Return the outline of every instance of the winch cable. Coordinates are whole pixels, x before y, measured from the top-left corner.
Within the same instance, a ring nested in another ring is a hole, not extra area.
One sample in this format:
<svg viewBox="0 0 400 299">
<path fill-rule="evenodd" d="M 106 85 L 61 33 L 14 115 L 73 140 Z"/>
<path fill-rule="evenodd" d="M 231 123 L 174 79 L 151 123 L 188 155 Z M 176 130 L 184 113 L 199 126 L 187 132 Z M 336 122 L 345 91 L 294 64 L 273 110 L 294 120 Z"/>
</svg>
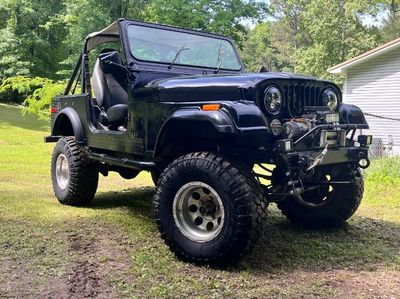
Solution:
<svg viewBox="0 0 400 299">
<path fill-rule="evenodd" d="M 313 169 L 317 166 L 322 163 L 328 151 L 328 143 L 326 143 L 325 147 L 321 153 L 321 154 L 317 156 L 314 160 L 314 161 L 311 166 L 307 168 L 307 172 Z"/>
</svg>

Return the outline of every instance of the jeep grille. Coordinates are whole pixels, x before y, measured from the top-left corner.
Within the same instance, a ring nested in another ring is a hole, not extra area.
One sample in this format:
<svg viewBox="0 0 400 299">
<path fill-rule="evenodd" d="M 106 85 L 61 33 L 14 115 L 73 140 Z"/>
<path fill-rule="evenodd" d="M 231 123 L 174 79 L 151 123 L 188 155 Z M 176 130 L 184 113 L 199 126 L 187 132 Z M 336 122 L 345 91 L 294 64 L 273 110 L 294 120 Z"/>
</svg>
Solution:
<svg viewBox="0 0 400 299">
<path fill-rule="evenodd" d="M 320 100 L 322 89 L 320 86 L 314 86 L 310 84 L 304 84 L 285 84 L 282 86 L 282 90 L 284 97 L 286 100 L 288 110 L 291 115 L 295 117 L 301 116 L 303 114 L 305 106 L 321 106 Z"/>
</svg>

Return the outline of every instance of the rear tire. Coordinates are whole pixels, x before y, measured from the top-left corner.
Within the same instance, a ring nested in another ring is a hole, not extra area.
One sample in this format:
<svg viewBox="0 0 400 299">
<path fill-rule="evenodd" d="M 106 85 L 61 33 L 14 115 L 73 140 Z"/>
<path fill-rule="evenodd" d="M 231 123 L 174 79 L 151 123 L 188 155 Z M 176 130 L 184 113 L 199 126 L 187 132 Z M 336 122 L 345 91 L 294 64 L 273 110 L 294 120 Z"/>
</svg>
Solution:
<svg viewBox="0 0 400 299">
<path fill-rule="evenodd" d="M 51 174 L 53 189 L 56 196 L 60 203 L 67 205 L 80 206 L 89 204 L 93 199 L 97 189 L 99 173 L 98 168 L 96 163 L 88 158 L 88 154 L 86 148 L 77 145 L 74 137 L 64 137 L 59 139 L 54 149 L 51 164 Z"/>
<path fill-rule="evenodd" d="M 221 157 L 211 153 L 204 152 L 189 154 L 177 159 L 169 165 L 161 175 L 158 184 L 154 200 L 155 219 L 162 237 L 177 257 L 185 261 L 201 264 L 223 264 L 233 261 L 251 249 L 257 240 L 265 219 L 266 203 L 263 199 L 258 183 L 248 170 Z"/>
<path fill-rule="evenodd" d="M 352 182 L 348 184 L 334 184 L 331 191 L 329 185 L 321 188 L 328 188 L 325 192 L 316 190 L 310 194 L 304 193 L 303 198 L 316 206 L 300 204 L 294 197 L 290 197 L 283 201 L 278 203 L 278 207 L 282 212 L 290 221 L 310 227 L 321 228 L 338 227 L 344 224 L 357 210 L 362 200 L 364 188 L 364 183 L 362 175 L 359 169 L 355 170 L 347 167 L 347 165 L 335 165 L 335 166 L 316 171 L 316 180 L 323 180 L 326 176 L 330 177 L 334 181 L 343 181 L 348 180 Z"/>
</svg>

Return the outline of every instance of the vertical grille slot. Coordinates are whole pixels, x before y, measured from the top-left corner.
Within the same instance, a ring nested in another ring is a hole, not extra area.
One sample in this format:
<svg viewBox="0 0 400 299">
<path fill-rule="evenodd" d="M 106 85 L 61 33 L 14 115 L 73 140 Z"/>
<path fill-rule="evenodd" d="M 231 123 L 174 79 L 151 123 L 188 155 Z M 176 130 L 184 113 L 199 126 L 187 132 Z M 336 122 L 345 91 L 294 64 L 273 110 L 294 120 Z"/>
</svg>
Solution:
<svg viewBox="0 0 400 299">
<path fill-rule="evenodd" d="M 312 105 L 314 105 L 315 107 L 316 102 L 316 98 L 315 93 L 316 89 L 315 87 L 311 87 L 311 91 L 310 98 Z"/>
</svg>

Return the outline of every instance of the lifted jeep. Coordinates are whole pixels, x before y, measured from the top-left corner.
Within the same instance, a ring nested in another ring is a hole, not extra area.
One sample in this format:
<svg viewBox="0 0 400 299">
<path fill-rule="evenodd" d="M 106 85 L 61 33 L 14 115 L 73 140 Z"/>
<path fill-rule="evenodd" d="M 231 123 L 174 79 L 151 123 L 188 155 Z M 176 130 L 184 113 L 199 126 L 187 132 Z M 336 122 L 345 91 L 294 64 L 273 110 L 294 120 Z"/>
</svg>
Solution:
<svg viewBox="0 0 400 299">
<path fill-rule="evenodd" d="M 252 247 L 262 229 L 268 203 L 275 203 L 286 217 L 296 223 L 316 227 L 341 225 L 357 210 L 363 195 L 363 180 L 360 168 L 369 167 L 368 148 L 372 136 L 360 135 L 355 138 L 357 129 L 368 129 L 364 115 L 358 107 L 342 103 L 341 91 L 337 85 L 307 76 L 272 72 L 246 73 L 231 39 L 218 35 L 157 24 L 121 19 L 103 30 L 91 34 L 86 38 L 82 52 L 63 96 L 56 97 L 52 102 L 51 136 L 45 137 L 45 142 L 57 142 L 52 156 L 51 173 L 55 195 L 63 205 L 86 205 L 93 199 L 97 189 L 99 173 L 106 175 L 111 171 L 118 172 L 124 179 L 133 179 L 142 171 L 151 172 L 156 188 L 154 199 L 154 215 L 162 237 L 170 248 L 178 257 L 191 262 L 211 264 L 228 262 L 241 256 Z"/>
</svg>

